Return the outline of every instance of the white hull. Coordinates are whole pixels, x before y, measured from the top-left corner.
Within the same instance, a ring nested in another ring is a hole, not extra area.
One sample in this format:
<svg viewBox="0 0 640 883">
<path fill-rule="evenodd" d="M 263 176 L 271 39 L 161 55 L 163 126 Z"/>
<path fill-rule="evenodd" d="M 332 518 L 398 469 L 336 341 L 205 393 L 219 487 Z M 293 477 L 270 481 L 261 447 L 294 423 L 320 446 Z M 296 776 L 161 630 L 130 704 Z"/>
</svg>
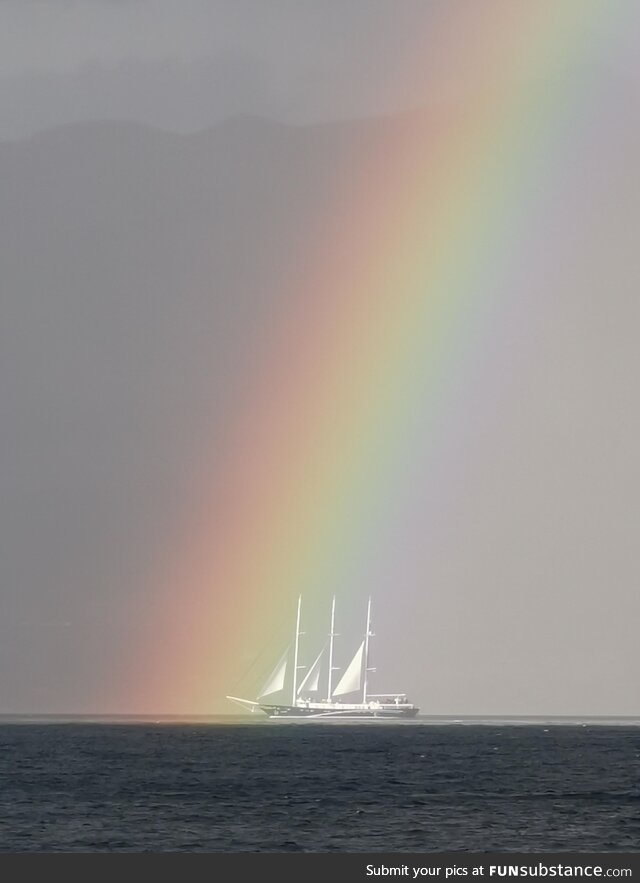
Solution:
<svg viewBox="0 0 640 883">
<path fill-rule="evenodd" d="M 392 719 L 398 720 L 412 718 L 418 714 L 419 708 L 409 703 L 381 703 L 377 702 L 348 704 L 344 703 L 315 703 L 311 702 L 294 706 L 262 703 L 259 709 L 271 719 L 302 720 L 350 720 L 354 721 Z"/>
<path fill-rule="evenodd" d="M 410 719 L 416 717 L 419 711 L 419 707 L 407 702 L 395 702 L 383 703 L 375 701 L 367 703 L 338 703 L 334 702 L 302 703 L 294 705 L 258 703 L 254 701 L 229 696 L 233 701 L 254 712 L 260 711 L 270 719 L 298 721 L 339 720 L 353 721 L 376 720 L 395 720 Z"/>
</svg>

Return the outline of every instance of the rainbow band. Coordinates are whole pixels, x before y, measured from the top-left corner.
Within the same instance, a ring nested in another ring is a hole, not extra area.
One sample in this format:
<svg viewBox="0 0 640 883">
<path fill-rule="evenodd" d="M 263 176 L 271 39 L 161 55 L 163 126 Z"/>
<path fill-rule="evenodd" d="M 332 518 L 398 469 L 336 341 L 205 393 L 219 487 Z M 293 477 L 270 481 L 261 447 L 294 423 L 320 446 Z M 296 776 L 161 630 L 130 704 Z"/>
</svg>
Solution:
<svg viewBox="0 0 640 883">
<path fill-rule="evenodd" d="M 422 53 L 436 44 L 460 64 L 469 50 L 483 78 L 475 81 L 472 96 L 433 111 L 379 122 L 369 153 L 339 183 L 335 203 L 306 255 L 299 256 L 290 314 L 280 325 L 268 358 L 249 398 L 231 416 L 227 445 L 206 468 L 213 476 L 206 504 L 190 524 L 187 540 L 157 593 L 160 617 L 150 617 L 154 634 L 144 646 L 136 707 L 186 713 L 227 710 L 223 697 L 237 682 L 238 669 L 248 662 L 259 635 L 269 634 L 294 607 L 297 594 L 328 602 L 336 589 L 366 595 L 367 556 L 382 555 L 401 513 L 393 503 L 416 458 L 429 458 L 430 434 L 455 383 L 464 378 L 465 365 L 491 333 L 487 326 L 505 305 L 501 300 L 514 259 L 522 260 L 521 242 L 541 191 L 552 175 L 555 151 L 571 134 L 571 115 L 588 99 L 588 82 L 574 83 L 566 70 L 603 52 L 629 4 L 589 0 L 489 0 L 481 3 L 451 3 L 448 12 L 435 21 L 425 11 L 425 44 L 404 61 L 399 75 L 409 83 L 420 77 Z"/>
</svg>

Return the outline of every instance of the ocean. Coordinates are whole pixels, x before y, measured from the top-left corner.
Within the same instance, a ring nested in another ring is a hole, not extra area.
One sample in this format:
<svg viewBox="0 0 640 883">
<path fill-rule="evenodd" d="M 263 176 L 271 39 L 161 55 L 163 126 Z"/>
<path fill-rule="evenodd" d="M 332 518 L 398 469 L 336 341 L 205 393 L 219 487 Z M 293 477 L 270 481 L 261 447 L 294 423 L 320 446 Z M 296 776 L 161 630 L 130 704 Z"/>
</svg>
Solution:
<svg viewBox="0 0 640 883">
<path fill-rule="evenodd" d="M 364 852 L 507 851 L 640 852 L 640 730 L 638 726 L 465 724 L 410 724 L 174 723 L 49 722 L 0 724 L 0 852 Z"/>
</svg>

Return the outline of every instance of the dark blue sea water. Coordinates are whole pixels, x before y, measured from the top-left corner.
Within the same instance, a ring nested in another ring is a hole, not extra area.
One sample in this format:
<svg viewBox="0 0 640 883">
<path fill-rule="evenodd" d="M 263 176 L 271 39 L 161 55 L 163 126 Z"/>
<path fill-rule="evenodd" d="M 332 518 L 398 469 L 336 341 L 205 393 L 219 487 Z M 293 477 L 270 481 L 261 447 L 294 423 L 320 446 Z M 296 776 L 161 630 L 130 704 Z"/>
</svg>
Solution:
<svg viewBox="0 0 640 883">
<path fill-rule="evenodd" d="M 4 852 L 241 852 L 486 851 L 640 851 L 640 729 L 636 727 L 568 726 L 299 725 L 268 723 L 264 725 L 148 725 L 28 724 L 0 726 L 0 850 Z"/>
</svg>

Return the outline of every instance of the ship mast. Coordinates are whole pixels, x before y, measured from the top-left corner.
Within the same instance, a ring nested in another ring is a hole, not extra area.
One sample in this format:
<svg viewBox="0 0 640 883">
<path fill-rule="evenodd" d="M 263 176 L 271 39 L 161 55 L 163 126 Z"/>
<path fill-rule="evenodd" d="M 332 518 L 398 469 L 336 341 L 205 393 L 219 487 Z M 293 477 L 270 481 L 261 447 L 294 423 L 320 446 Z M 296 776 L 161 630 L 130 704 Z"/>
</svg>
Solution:
<svg viewBox="0 0 640 883">
<path fill-rule="evenodd" d="M 294 650 L 293 673 L 292 704 L 292 706 L 295 706 L 297 702 L 297 685 L 298 663 L 300 629 L 301 607 L 301 594 L 298 600 L 296 625 Z"/>
<path fill-rule="evenodd" d="M 363 700 L 363 704 L 366 704 L 367 700 L 368 674 L 369 672 L 375 670 L 369 668 L 369 642 L 372 635 L 371 628 L 371 597 L 369 597 L 367 611 L 367 621 L 365 637 L 364 656 Z"/>
<path fill-rule="evenodd" d="M 329 658 L 328 663 L 329 667 L 328 676 L 328 683 L 327 702 L 330 702 L 332 698 L 332 683 L 333 661 L 333 650 L 335 633 L 334 632 L 335 610 L 335 597 L 333 595 L 331 611 L 331 621 L 329 637 Z"/>
</svg>

